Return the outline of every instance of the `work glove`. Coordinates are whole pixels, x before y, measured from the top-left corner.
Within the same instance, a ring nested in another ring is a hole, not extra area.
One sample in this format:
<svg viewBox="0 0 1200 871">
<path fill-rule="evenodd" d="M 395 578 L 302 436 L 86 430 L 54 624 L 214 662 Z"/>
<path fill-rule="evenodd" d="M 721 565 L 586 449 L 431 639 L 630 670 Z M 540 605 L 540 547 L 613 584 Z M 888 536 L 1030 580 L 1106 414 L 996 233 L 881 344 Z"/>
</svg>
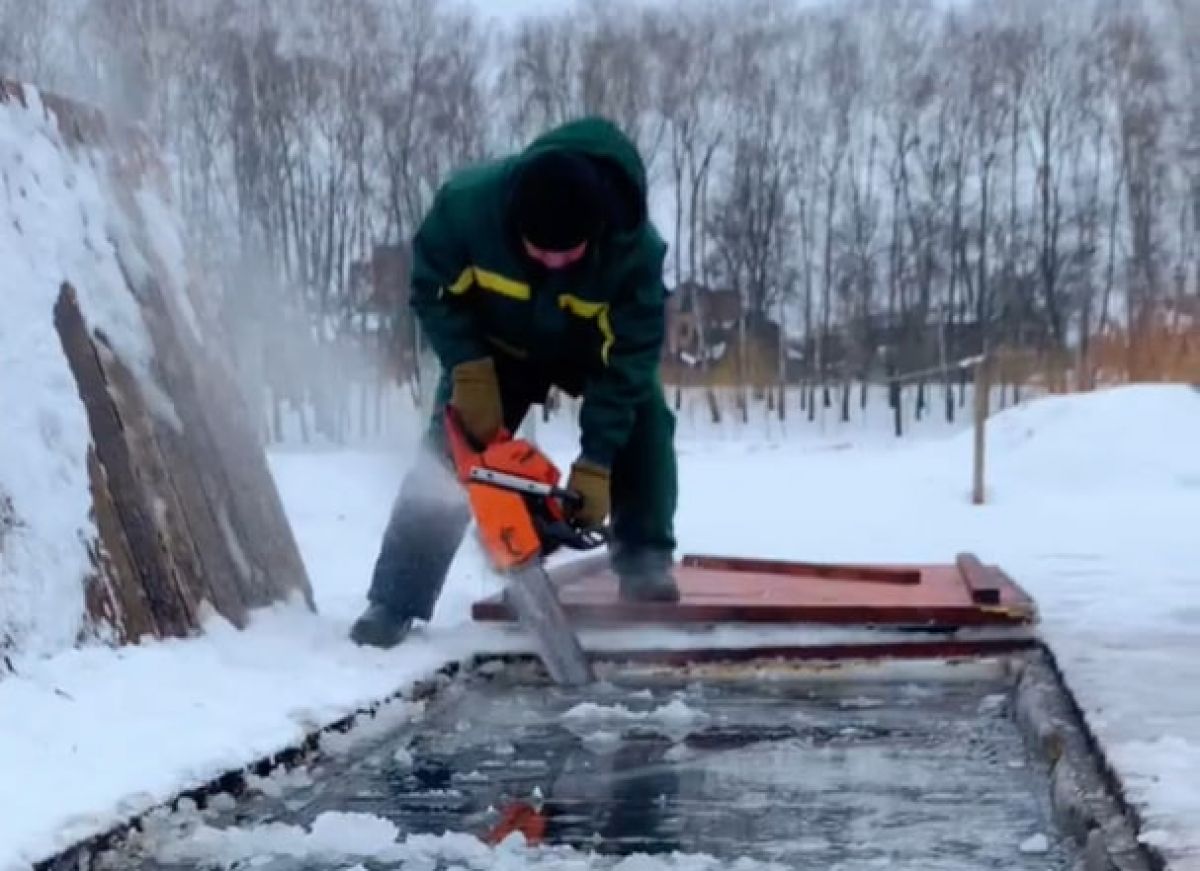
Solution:
<svg viewBox="0 0 1200 871">
<path fill-rule="evenodd" d="M 571 519 L 581 527 L 588 528 L 600 526 L 609 514 L 610 508 L 610 474 L 608 469 L 581 457 L 572 465 L 566 488 L 577 493 L 582 497 L 582 504 L 572 512 Z"/>
<path fill-rule="evenodd" d="M 487 357 L 465 362 L 454 367 L 451 373 L 452 389 L 450 404 L 457 412 L 466 433 L 479 446 L 485 446 L 491 442 L 503 426 L 503 412 L 498 381 L 493 358 Z"/>
</svg>

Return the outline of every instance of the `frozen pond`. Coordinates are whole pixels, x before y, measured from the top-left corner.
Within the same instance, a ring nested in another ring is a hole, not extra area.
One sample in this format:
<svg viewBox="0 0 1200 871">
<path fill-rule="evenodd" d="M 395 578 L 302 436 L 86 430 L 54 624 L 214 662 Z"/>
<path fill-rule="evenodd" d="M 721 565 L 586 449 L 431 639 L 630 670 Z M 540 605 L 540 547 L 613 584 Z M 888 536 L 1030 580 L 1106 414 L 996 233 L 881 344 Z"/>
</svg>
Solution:
<svg viewBox="0 0 1200 871">
<path fill-rule="evenodd" d="M 114 864 L 145 869 L 224 867 L 282 869 L 341 868 L 612 867 L 635 853 L 655 857 L 625 868 L 715 868 L 778 863 L 780 867 L 826 869 L 1050 869 L 1071 867 L 1071 845 L 1054 832 L 1044 766 L 1028 754 L 1008 711 L 1008 678 L 994 662 L 955 666 L 909 666 L 828 672 L 738 673 L 676 679 L 669 673 L 630 673 L 580 692 L 524 682 L 511 670 L 451 683 L 420 714 L 340 743 L 310 769 L 262 783 L 249 795 L 164 824 Z M 492 851 L 480 839 L 496 839 L 515 826 L 542 845 Z"/>
</svg>

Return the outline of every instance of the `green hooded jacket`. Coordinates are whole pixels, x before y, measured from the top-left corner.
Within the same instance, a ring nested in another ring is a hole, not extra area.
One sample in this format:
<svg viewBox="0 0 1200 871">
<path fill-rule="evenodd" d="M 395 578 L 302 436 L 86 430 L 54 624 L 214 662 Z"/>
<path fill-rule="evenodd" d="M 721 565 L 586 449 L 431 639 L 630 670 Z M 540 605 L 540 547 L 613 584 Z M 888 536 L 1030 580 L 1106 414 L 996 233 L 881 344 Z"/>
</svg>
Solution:
<svg viewBox="0 0 1200 871">
<path fill-rule="evenodd" d="M 521 153 L 461 170 L 443 185 L 413 241 L 411 304 L 445 371 L 465 361 L 493 355 L 524 361 L 537 373 L 583 397 L 580 422 L 582 456 L 607 467 L 632 430 L 636 408 L 654 392 L 665 331 L 665 290 L 661 273 L 667 247 L 646 215 L 647 172 L 634 144 L 610 121 L 593 117 L 573 121 L 545 133 Z M 508 216 L 513 181 L 523 159 L 547 149 L 567 149 L 595 159 L 612 180 L 626 208 L 623 226 L 608 227 L 581 262 L 563 270 L 545 270 L 525 256 Z"/>
</svg>

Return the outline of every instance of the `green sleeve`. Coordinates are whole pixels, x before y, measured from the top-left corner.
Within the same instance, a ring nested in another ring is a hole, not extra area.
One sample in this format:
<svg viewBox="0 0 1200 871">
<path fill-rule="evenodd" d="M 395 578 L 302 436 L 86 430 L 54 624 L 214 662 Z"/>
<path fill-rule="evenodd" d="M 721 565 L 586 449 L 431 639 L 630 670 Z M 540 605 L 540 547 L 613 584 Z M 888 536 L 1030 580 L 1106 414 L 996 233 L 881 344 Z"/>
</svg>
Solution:
<svg viewBox="0 0 1200 871">
<path fill-rule="evenodd" d="M 489 355 L 478 333 L 473 314 L 462 291 L 466 288 L 456 286 L 456 282 L 465 281 L 464 271 L 470 264 L 461 236 L 448 215 L 443 189 L 436 197 L 433 205 L 414 237 L 412 245 L 411 304 L 423 330 L 443 367 L 446 371 L 463 362 Z"/>
<path fill-rule="evenodd" d="M 666 328 L 665 293 L 662 277 L 662 265 L 666 247 L 660 244 L 629 276 L 611 304 L 608 316 L 613 339 L 605 365 L 585 386 L 580 418 L 582 456 L 609 469 L 615 454 L 627 441 L 632 431 L 637 407 L 651 396 L 656 384 Z"/>
</svg>

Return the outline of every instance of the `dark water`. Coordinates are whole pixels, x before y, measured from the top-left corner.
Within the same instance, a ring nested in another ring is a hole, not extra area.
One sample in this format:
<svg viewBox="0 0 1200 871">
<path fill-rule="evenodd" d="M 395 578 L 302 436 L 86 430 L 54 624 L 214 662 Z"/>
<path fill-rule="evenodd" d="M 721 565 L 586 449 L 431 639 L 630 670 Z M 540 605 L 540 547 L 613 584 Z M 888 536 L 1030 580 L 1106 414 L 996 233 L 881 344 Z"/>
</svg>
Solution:
<svg viewBox="0 0 1200 871">
<path fill-rule="evenodd" d="M 971 666 L 920 671 L 734 676 L 688 684 L 645 674 L 580 692 L 516 682 L 506 673 L 454 683 L 418 718 L 313 768 L 310 780 L 276 795 L 256 794 L 204 818 L 214 828 L 282 823 L 306 826 L 329 810 L 369 814 L 392 821 L 402 834 L 460 832 L 485 836 L 522 803 L 548 843 L 569 845 L 595 855 L 589 867 L 612 867 L 602 857 L 635 854 L 705 853 L 724 861 L 746 856 L 796 869 L 1067 869 L 1073 858 L 1056 837 L 1049 813 L 1047 777 L 1039 764 L 1028 758 L 1007 710 L 1007 684 L 997 669 Z M 353 867 L 347 858 L 259 854 L 236 863 L 228 856 L 193 849 L 187 862 L 166 862 L 160 845 L 115 856 L 117 867 L 161 869 L 217 865 L 282 869 Z M 442 868 L 457 864 L 449 859 L 393 859 L 363 860 L 363 868 Z M 1049 836 L 1048 852 L 1024 853 L 1019 846 L 1037 832 Z M 462 867 L 488 867 L 479 859 Z"/>
</svg>

